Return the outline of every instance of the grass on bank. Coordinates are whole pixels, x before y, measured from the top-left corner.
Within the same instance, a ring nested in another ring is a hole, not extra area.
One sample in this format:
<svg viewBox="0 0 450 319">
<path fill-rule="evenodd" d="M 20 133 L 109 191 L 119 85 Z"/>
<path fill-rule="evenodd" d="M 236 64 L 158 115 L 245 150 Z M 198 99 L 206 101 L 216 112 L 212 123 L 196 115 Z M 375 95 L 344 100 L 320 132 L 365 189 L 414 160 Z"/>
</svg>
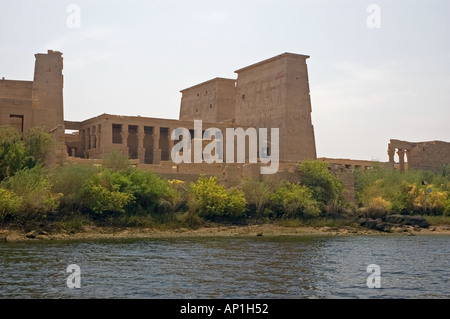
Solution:
<svg viewBox="0 0 450 319">
<path fill-rule="evenodd" d="M 296 228 L 294 227 L 338 227 L 336 228 L 345 227 L 359 227 L 358 223 L 353 219 L 341 218 L 337 219 L 327 218 L 302 219 L 297 218 L 295 219 L 291 219 L 279 220 L 274 223 L 279 226 Z"/>
<path fill-rule="evenodd" d="M 439 225 L 441 226 L 446 225 L 450 226 L 450 216 L 424 216 L 427 221 L 433 226 L 437 226 Z"/>
<path fill-rule="evenodd" d="M 311 227 L 316 228 L 329 227 L 341 229 L 344 228 L 359 228 L 361 227 L 355 219 L 349 218 L 333 218 L 321 217 L 309 219 L 296 218 L 292 219 L 272 220 L 262 219 L 258 221 L 254 220 L 249 220 L 245 223 L 238 224 L 232 223 L 218 223 L 203 220 L 196 215 L 191 215 L 188 213 L 177 213 L 175 214 L 168 214 L 155 217 L 150 215 L 123 215 L 101 220 L 94 220 L 88 216 L 80 214 L 75 214 L 71 216 L 64 216 L 61 220 L 44 222 L 30 221 L 21 227 L 26 232 L 38 232 L 43 230 L 50 233 L 66 232 L 73 233 L 82 233 L 93 227 L 122 229 L 127 228 L 133 228 L 138 229 L 146 228 L 163 231 L 168 231 L 182 229 L 198 229 L 204 227 L 211 227 L 229 225 L 239 226 L 254 225 L 271 225 L 292 228 Z M 450 226 L 450 216 L 425 216 L 426 220 L 433 226 Z"/>
<path fill-rule="evenodd" d="M 205 222 L 196 216 L 193 218 L 189 218 L 188 213 L 173 213 L 175 214 L 147 215 L 127 215 L 125 214 L 100 220 L 94 220 L 90 217 L 82 214 L 76 214 L 72 216 L 67 216 L 58 221 L 46 223 L 46 228 L 57 231 L 82 232 L 85 227 L 93 227 L 91 226 L 102 227 L 129 228 L 149 228 L 161 230 L 172 230 L 182 228 L 189 228 L 196 229 L 202 226 Z M 25 229 L 39 228 L 37 224 L 31 223 Z"/>
</svg>

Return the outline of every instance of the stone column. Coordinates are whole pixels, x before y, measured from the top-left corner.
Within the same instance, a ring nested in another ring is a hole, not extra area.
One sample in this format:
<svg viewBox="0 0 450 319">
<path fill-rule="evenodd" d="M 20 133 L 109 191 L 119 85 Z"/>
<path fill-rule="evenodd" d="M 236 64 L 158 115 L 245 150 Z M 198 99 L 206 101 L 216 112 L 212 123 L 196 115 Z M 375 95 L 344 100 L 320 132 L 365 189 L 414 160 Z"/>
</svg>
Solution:
<svg viewBox="0 0 450 319">
<path fill-rule="evenodd" d="M 80 141 L 82 145 L 82 150 L 84 153 L 85 148 L 86 150 L 85 137 L 85 130 L 81 130 L 79 131 L 80 137 Z"/>
<path fill-rule="evenodd" d="M 171 153 L 174 146 L 174 143 L 175 141 L 171 139 L 171 135 L 173 130 L 174 129 L 168 128 L 168 137 L 169 153 L 169 159 L 171 162 Z"/>
<path fill-rule="evenodd" d="M 100 142 L 101 140 L 101 133 L 97 133 L 96 135 L 95 133 L 96 141 L 96 148 L 99 149 L 101 148 Z"/>
<path fill-rule="evenodd" d="M 122 144 L 126 146 L 124 147 L 128 147 L 127 143 L 128 135 L 128 125 L 122 125 L 122 133 L 121 131 Z"/>
<path fill-rule="evenodd" d="M 145 162 L 145 158 L 144 139 L 145 135 L 144 130 L 144 126 L 139 126 L 138 129 L 137 138 L 138 136 L 138 157 L 139 163 L 143 163 Z"/>
<path fill-rule="evenodd" d="M 84 139 L 85 137 L 84 141 L 85 145 L 85 152 L 88 152 L 91 147 L 90 142 L 90 135 L 86 134 L 85 133 Z"/>
<path fill-rule="evenodd" d="M 156 127 L 155 125 L 153 132 L 153 164 L 155 164 L 159 165 L 161 161 L 161 150 L 159 146 L 160 134 L 160 127 Z"/>
<path fill-rule="evenodd" d="M 390 169 L 394 169 L 394 165 L 395 161 L 394 160 L 395 154 L 395 150 L 393 147 L 392 149 L 390 145 L 389 146 L 388 151 L 387 151 L 389 158 L 389 167 Z"/>
<path fill-rule="evenodd" d="M 122 130 L 121 135 L 123 148 L 122 148 L 125 154 L 129 157 L 129 153 L 128 144 L 127 139 L 128 141 L 128 125 L 122 124 Z"/>
<path fill-rule="evenodd" d="M 112 142 L 113 138 L 113 134 L 112 125 L 108 120 L 104 120 L 101 124 L 102 129 L 101 130 L 101 139 L 102 137 L 100 148 L 101 146 L 100 155 L 101 156 L 103 156 L 110 152 L 113 148 L 113 144 Z"/>
<path fill-rule="evenodd" d="M 400 148 L 399 148 L 397 152 L 397 153 L 399 157 L 399 168 L 400 172 L 405 172 L 405 159 L 404 161 L 405 150 Z"/>
<path fill-rule="evenodd" d="M 91 147 L 89 148 L 94 149 L 96 146 L 96 138 L 95 134 L 91 134 L 90 137 L 90 143 Z"/>
<path fill-rule="evenodd" d="M 410 168 L 410 154 L 411 150 L 409 149 L 406 150 L 406 156 L 407 164 L 408 165 L 406 166 L 408 171 Z"/>
</svg>

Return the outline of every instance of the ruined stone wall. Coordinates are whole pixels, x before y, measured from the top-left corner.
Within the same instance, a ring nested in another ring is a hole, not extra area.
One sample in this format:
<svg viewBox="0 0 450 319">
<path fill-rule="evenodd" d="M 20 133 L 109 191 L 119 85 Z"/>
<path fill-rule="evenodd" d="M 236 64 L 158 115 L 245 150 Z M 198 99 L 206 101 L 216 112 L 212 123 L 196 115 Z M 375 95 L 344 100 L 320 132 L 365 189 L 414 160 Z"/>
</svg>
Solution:
<svg viewBox="0 0 450 319">
<path fill-rule="evenodd" d="M 445 164 L 450 164 L 450 143 L 440 141 L 418 142 L 410 142 L 393 139 L 391 139 L 388 145 L 388 152 L 389 158 L 388 167 L 393 168 L 391 169 L 398 168 L 402 173 L 406 169 L 427 169 L 434 170 L 438 169 Z M 395 161 L 396 157 L 398 157 L 398 166 Z M 405 154 L 406 156 L 406 163 L 405 160 Z"/>
<path fill-rule="evenodd" d="M 426 142 L 416 143 L 411 149 L 409 158 L 410 162 L 409 164 L 409 168 L 418 169 L 439 169 L 442 165 L 446 164 L 450 164 L 450 143 L 443 142 L 439 141 L 434 141 L 430 142 Z"/>
</svg>

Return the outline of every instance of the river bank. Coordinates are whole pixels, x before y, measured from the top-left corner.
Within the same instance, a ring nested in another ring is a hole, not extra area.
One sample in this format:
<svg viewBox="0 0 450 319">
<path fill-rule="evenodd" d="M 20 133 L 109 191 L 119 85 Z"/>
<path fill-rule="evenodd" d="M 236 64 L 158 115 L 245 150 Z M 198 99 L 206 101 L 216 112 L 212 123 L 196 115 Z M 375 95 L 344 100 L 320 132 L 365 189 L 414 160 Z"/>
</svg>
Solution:
<svg viewBox="0 0 450 319">
<path fill-rule="evenodd" d="M 0 229 L 0 242 L 12 242 L 56 240 L 86 240 L 107 239 L 160 238 L 195 237 L 228 237 L 279 236 L 359 236 L 374 235 L 385 236 L 396 235 L 400 236 L 429 235 L 450 235 L 450 226 L 446 225 L 442 225 L 432 226 L 428 228 L 415 228 L 411 226 L 405 226 L 393 228 L 390 232 L 382 232 L 361 227 L 346 226 L 342 227 L 289 227 L 272 224 L 262 224 L 260 225 L 236 226 L 206 226 L 195 229 L 185 228 L 167 229 L 128 227 L 115 227 L 83 226 L 81 230 L 77 232 L 64 230 L 47 232 L 34 230 L 30 232 L 18 229 Z"/>
</svg>

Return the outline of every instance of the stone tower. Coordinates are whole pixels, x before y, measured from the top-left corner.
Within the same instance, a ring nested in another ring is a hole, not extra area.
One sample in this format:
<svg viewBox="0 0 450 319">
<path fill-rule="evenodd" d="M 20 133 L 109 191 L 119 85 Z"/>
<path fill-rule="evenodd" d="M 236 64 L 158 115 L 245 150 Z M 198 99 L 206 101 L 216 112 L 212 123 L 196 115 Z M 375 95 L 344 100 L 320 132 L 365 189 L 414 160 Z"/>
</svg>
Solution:
<svg viewBox="0 0 450 319">
<path fill-rule="evenodd" d="M 38 126 L 50 133 L 57 142 L 47 164 L 52 164 L 58 162 L 65 157 L 67 153 L 65 143 L 65 134 L 63 110 L 63 62 L 62 53 L 56 51 L 48 50 L 47 54 L 39 53 L 35 55 L 35 64 L 34 77 L 33 81 L 27 81 L 7 80 L 3 78 L 0 81 L 0 125 L 8 125 L 13 127 L 20 132 L 24 132 L 30 128 Z"/>
<path fill-rule="evenodd" d="M 35 64 L 34 76 L 32 94 L 32 110 L 33 124 L 45 127 L 48 130 L 56 137 L 58 141 L 64 143 L 64 126 L 63 103 L 63 62 L 62 53 L 57 51 L 48 50 L 48 54 L 35 54 L 36 59 Z"/>
<path fill-rule="evenodd" d="M 309 159 L 316 159 L 316 153 L 314 131 L 311 118 L 311 106 L 308 75 L 306 60 L 310 56 L 289 53 L 285 53 L 235 71 L 238 75 L 236 91 L 235 124 L 260 128 L 279 128 L 280 139 L 279 144 L 280 160 L 286 160 L 299 161 Z"/>
<path fill-rule="evenodd" d="M 201 83 L 189 88 L 180 91 L 182 94 L 179 119 L 188 121 L 199 120 L 209 123 L 218 123 L 231 122 L 234 117 L 236 90 L 235 84 L 236 80 L 232 79 L 216 78 L 205 82 Z"/>
</svg>

